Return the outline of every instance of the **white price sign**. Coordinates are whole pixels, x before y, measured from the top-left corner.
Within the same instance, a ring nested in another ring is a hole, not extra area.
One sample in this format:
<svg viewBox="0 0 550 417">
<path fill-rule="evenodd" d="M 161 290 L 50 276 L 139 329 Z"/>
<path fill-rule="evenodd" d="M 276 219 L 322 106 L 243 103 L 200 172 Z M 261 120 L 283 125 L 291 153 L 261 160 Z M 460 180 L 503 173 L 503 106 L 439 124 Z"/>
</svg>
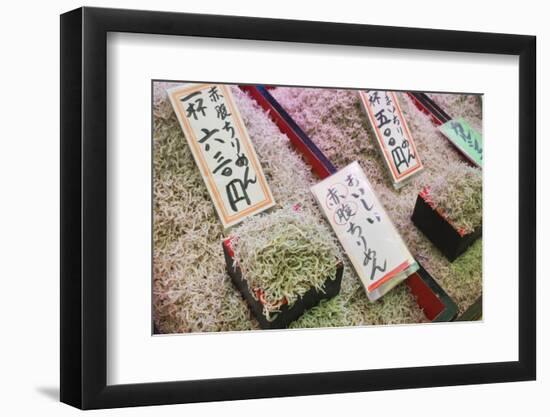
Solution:
<svg viewBox="0 0 550 417">
<path fill-rule="evenodd" d="M 219 217 L 226 228 L 236 224 L 245 218 L 263 211 L 273 206 L 275 203 L 244 123 L 228 87 L 224 85 L 204 84 L 187 84 L 169 90 L 168 94 L 187 141 L 204 180 Z"/>
</svg>

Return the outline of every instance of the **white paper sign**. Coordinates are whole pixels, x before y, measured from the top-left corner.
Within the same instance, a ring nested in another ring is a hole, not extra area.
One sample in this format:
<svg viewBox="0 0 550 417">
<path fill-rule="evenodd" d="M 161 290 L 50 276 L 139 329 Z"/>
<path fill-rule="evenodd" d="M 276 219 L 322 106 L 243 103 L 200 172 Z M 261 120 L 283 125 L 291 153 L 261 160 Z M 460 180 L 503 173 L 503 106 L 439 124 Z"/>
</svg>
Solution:
<svg viewBox="0 0 550 417">
<path fill-rule="evenodd" d="M 219 217 L 226 228 L 236 224 L 245 218 L 272 207 L 275 203 L 249 136 L 229 88 L 224 85 L 202 84 L 188 84 L 168 90 L 168 94 L 183 131 L 209 192 Z"/>
<path fill-rule="evenodd" d="M 395 188 L 399 188 L 409 179 L 423 169 L 423 165 L 417 153 L 415 144 L 394 92 L 388 91 L 368 90 L 359 92 L 362 103 L 389 171 Z"/>
<path fill-rule="evenodd" d="M 363 171 L 356 161 L 349 165 L 311 188 L 311 189 L 361 280 L 369 298 L 373 302 L 418 269 L 418 265 L 406 246 L 375 194 Z"/>
</svg>

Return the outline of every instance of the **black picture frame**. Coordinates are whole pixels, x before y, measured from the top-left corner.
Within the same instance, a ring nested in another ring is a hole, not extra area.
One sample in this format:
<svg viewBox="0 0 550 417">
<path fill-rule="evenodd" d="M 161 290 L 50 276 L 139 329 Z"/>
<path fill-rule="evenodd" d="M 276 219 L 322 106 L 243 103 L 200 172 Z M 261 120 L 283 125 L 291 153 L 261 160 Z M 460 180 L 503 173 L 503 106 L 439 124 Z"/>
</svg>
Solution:
<svg viewBox="0 0 550 417">
<path fill-rule="evenodd" d="M 85 409 L 290 396 L 532 380 L 536 377 L 536 38 L 532 36 L 439 30 L 241 17 L 94 8 L 85 7 L 61 15 L 61 298 L 61 402 Z M 506 362 L 284 375 L 263 376 L 109 386 L 106 382 L 107 367 L 107 284 L 107 179 L 106 106 L 107 81 L 106 64 L 107 32 L 121 32 L 312 43 L 515 55 L 519 57 L 519 294 L 519 361 Z"/>
</svg>

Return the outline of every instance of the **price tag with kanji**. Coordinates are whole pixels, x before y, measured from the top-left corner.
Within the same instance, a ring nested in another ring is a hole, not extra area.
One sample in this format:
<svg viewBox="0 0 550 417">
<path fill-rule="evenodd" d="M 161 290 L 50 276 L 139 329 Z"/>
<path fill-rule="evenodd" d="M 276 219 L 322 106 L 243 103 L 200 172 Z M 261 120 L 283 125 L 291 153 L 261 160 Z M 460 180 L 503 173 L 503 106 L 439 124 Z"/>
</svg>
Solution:
<svg viewBox="0 0 550 417">
<path fill-rule="evenodd" d="M 248 133 L 228 86 L 211 84 L 187 84 L 169 90 L 168 94 L 186 139 L 209 192 L 219 217 L 225 227 L 233 226 L 248 217 L 272 207 L 275 203 Z"/>
<path fill-rule="evenodd" d="M 414 141 L 400 107 L 395 93 L 390 91 L 368 90 L 359 92 L 362 103 L 379 147 L 395 187 L 399 188 L 415 175 L 423 170 L 423 165 L 418 154 Z"/>
</svg>

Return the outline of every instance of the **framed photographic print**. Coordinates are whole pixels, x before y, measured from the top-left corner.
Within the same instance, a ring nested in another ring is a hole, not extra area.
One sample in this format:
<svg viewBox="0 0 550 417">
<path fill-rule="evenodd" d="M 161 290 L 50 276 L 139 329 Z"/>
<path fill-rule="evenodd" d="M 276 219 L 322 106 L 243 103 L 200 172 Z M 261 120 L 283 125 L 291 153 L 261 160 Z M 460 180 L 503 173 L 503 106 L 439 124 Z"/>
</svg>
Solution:
<svg viewBox="0 0 550 417">
<path fill-rule="evenodd" d="M 536 241 L 535 144 L 535 37 L 527 36 L 243 17 L 93 8 L 81 8 L 61 15 L 61 401 L 85 409 L 531 380 L 536 377 L 535 256 Z"/>
</svg>

